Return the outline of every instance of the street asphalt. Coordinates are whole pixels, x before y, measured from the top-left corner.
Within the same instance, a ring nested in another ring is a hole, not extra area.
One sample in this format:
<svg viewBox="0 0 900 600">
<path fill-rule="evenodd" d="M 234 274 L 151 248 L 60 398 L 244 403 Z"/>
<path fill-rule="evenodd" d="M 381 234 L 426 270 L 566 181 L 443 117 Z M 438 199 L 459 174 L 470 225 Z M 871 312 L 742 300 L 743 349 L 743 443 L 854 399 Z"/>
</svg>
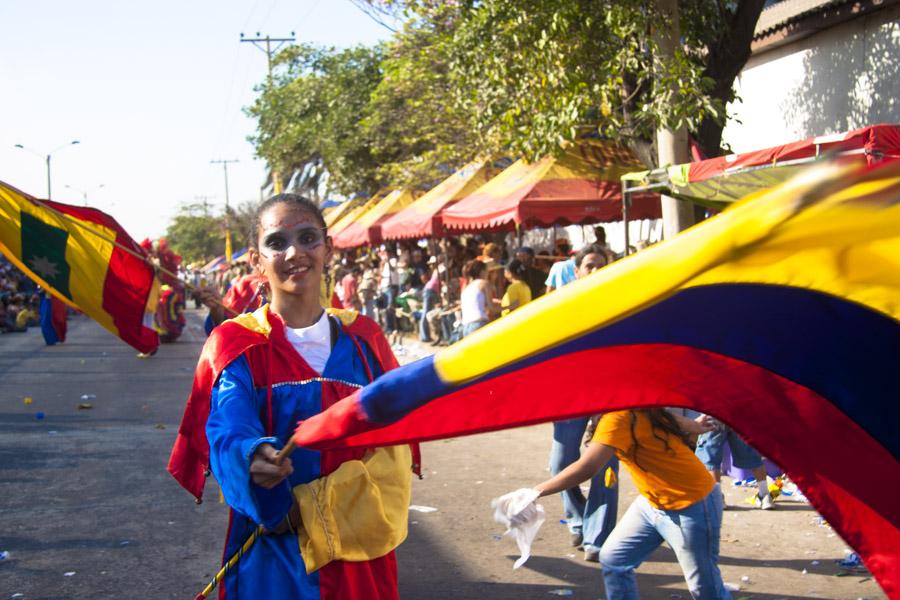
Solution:
<svg viewBox="0 0 900 600">
<path fill-rule="evenodd" d="M 67 343 L 47 348 L 38 330 L 0 336 L 0 599 L 37 600 L 130 598 L 153 599 L 193 599 L 218 569 L 228 514 L 212 478 L 200 506 L 165 471 L 203 340 L 202 313 L 189 310 L 186 332 L 177 343 L 162 345 L 157 355 L 147 359 L 85 317 L 70 318 Z M 545 425 L 433 442 L 423 445 L 425 479 L 414 481 L 408 540 L 398 550 L 401 597 L 407 600 L 450 598 L 511 600 L 565 596 L 595 600 L 603 596 L 599 565 L 588 563 L 569 544 L 558 498 L 546 498 L 547 522 L 536 539 L 532 557 L 521 570 L 511 570 L 518 551 L 491 517 L 490 499 L 545 478 L 552 426 Z M 866 573 L 841 574 L 834 562 L 849 551 L 808 505 L 779 501 L 777 511 L 755 511 L 744 505 L 745 490 L 728 485 L 723 488 L 732 509 L 725 515 L 721 566 L 724 579 L 743 589 L 733 597 L 773 600 L 784 598 L 878 598 L 884 595 Z M 664 547 L 656 551 L 637 573 L 643 598 L 653 600 L 690 598 L 672 551 Z M 403 363 L 432 352 L 434 348 L 407 339 L 398 354 Z M 622 472 L 619 512 L 624 511 L 636 493 L 628 475 Z"/>
</svg>

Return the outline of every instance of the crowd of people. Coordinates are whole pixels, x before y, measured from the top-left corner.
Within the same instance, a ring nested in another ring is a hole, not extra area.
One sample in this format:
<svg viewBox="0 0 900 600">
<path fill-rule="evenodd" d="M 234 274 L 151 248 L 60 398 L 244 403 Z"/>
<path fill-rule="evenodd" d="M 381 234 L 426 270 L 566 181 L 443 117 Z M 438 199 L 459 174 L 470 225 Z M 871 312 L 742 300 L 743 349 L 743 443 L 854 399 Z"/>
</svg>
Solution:
<svg viewBox="0 0 900 600">
<path fill-rule="evenodd" d="M 509 242 L 511 236 L 471 236 L 446 238 L 426 246 L 413 243 L 384 244 L 376 249 L 346 250 L 335 254 L 332 265 L 335 281 L 335 292 L 343 308 L 354 309 L 378 322 L 396 349 L 400 346 L 403 334 L 416 334 L 419 340 L 436 346 L 452 344 L 493 320 L 502 317 L 575 278 L 574 264 L 575 254 L 567 238 L 557 238 L 554 249 L 517 246 Z M 595 242 L 606 263 L 616 256 L 606 244 L 604 229 L 599 226 L 594 229 Z"/>
<path fill-rule="evenodd" d="M 39 318 L 40 300 L 39 289 L 34 282 L 0 255 L 0 333 L 12 333 L 25 332 L 27 328 L 39 325 Z"/>
</svg>

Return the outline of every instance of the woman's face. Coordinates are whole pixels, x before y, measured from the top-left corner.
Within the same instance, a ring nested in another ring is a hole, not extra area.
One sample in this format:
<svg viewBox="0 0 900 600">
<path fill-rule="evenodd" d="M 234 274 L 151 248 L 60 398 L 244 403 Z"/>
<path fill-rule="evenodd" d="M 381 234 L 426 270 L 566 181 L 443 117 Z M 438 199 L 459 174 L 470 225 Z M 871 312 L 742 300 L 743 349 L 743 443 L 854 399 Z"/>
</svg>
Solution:
<svg viewBox="0 0 900 600">
<path fill-rule="evenodd" d="M 581 264 L 577 266 L 575 270 L 577 279 L 578 278 L 584 277 L 590 274 L 606 265 L 606 257 L 600 254 L 592 254 L 587 255 L 582 259 Z"/>
<path fill-rule="evenodd" d="M 273 296 L 281 294 L 301 295 L 309 294 L 318 299 L 321 279 L 325 268 L 332 256 L 332 240 L 326 236 L 316 216 L 306 209 L 287 202 L 280 202 L 269 207 L 260 217 L 257 235 L 257 250 L 251 250 L 251 262 L 261 274 L 267 277 Z"/>
</svg>

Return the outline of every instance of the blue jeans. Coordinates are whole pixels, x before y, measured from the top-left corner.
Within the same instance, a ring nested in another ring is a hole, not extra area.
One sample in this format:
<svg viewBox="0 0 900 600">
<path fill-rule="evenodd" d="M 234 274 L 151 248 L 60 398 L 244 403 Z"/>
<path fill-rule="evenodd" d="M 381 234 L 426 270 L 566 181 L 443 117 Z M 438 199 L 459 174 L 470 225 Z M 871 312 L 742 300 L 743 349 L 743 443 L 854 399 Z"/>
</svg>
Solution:
<svg viewBox="0 0 900 600">
<path fill-rule="evenodd" d="M 600 555 L 607 600 L 638 600 L 637 584 L 634 570 L 664 541 L 674 550 L 691 594 L 695 600 L 731 600 L 731 594 L 725 589 L 718 566 L 720 534 L 723 505 L 722 493 L 717 483 L 712 491 L 703 499 L 681 510 L 662 510 L 654 508 L 644 496 L 638 496 L 602 547 Z"/>
<path fill-rule="evenodd" d="M 420 341 L 427 342 L 431 341 L 429 326 L 426 317 L 427 313 L 436 306 L 438 298 L 438 294 L 432 290 L 424 287 L 423 294 L 423 308 L 421 313 L 421 317 L 419 321 L 419 337 Z"/>
<path fill-rule="evenodd" d="M 561 493 L 567 525 L 571 533 L 582 533 L 585 550 L 598 552 L 616 524 L 618 499 L 618 485 L 612 488 L 605 488 L 605 475 L 607 467 L 611 467 L 618 477 L 619 461 L 614 457 L 591 479 L 589 492 L 586 499 L 579 486 L 574 487 Z M 555 475 L 579 458 L 582 440 L 589 418 L 583 417 L 553 423 L 553 440 L 550 457 L 550 474 Z"/>
<path fill-rule="evenodd" d="M 720 424 L 718 429 L 700 435 L 697 442 L 696 455 L 704 464 L 708 470 L 720 470 L 722 466 L 724 445 L 728 444 L 731 451 L 733 465 L 741 469 L 752 470 L 764 465 L 761 455 L 740 438 L 730 427 Z"/>
<path fill-rule="evenodd" d="M 488 321 L 485 319 L 481 319 L 483 320 L 478 320 L 468 323 L 463 326 L 463 337 L 465 337 L 487 324 Z"/>
</svg>

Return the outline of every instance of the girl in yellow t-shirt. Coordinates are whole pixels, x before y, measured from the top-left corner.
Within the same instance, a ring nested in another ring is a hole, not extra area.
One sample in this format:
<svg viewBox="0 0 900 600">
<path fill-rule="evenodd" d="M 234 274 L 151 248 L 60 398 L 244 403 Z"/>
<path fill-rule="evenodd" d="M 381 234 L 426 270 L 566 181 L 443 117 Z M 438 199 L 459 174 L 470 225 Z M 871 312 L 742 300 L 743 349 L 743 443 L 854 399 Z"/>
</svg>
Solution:
<svg viewBox="0 0 900 600">
<path fill-rule="evenodd" d="M 721 492 L 707 470 L 687 445 L 686 433 L 702 432 L 710 428 L 709 424 L 675 416 L 661 408 L 609 412 L 600 419 L 591 443 L 578 460 L 550 479 L 535 487 L 541 496 L 550 495 L 575 486 L 592 477 L 615 455 L 626 465 L 640 493 L 601 548 L 600 559 L 608 599 L 637 599 L 638 595 L 634 571 L 664 540 L 672 547 L 682 568 L 690 593 L 695 600 L 730 599 L 732 595 L 725 589 L 718 567 L 719 543 L 723 504 Z"/>
<path fill-rule="evenodd" d="M 507 263 L 504 273 L 506 278 L 510 283 L 503 296 L 501 303 L 501 316 L 505 316 L 515 309 L 531 301 L 532 299 L 531 291 L 525 280 L 527 273 L 527 266 L 516 258 Z"/>
</svg>

